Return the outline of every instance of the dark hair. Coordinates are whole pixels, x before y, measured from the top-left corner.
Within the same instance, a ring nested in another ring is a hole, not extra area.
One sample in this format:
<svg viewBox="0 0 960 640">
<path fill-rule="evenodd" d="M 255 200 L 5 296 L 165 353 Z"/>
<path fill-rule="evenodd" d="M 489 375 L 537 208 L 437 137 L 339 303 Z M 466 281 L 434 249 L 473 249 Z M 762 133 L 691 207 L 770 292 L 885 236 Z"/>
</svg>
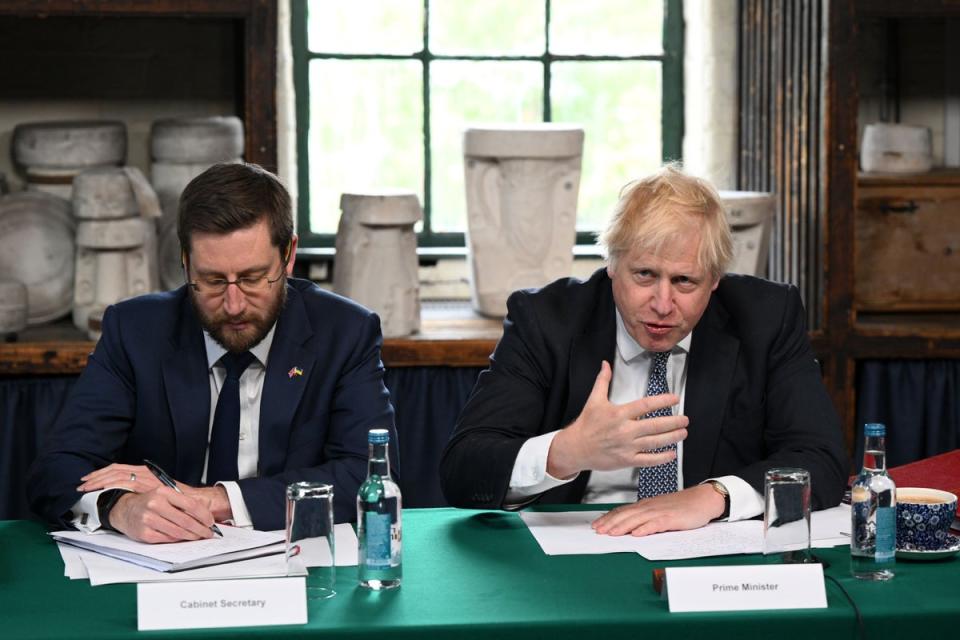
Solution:
<svg viewBox="0 0 960 640">
<path fill-rule="evenodd" d="M 184 256 L 189 258 L 192 234 L 196 232 L 219 234 L 224 234 L 251 227 L 263 219 L 267 219 L 272 244 L 277 247 L 283 259 L 293 236 L 293 225 L 291 199 L 288 192 L 275 175 L 256 164 L 238 163 L 220 163 L 212 166 L 192 180 L 185 188 L 180 198 L 178 213 L 178 236 Z"/>
</svg>

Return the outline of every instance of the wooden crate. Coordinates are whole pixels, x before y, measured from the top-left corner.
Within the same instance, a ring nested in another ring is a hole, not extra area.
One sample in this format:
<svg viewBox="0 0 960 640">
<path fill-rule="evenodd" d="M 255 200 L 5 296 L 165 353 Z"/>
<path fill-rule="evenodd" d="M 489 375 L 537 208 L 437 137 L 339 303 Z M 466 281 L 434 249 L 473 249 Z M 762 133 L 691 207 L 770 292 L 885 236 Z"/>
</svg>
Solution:
<svg viewBox="0 0 960 640">
<path fill-rule="evenodd" d="M 854 307 L 863 311 L 941 311 L 960 310 L 960 172 L 941 171 L 915 176 L 869 176 L 862 174 L 858 180 L 854 258 L 855 262 Z"/>
</svg>

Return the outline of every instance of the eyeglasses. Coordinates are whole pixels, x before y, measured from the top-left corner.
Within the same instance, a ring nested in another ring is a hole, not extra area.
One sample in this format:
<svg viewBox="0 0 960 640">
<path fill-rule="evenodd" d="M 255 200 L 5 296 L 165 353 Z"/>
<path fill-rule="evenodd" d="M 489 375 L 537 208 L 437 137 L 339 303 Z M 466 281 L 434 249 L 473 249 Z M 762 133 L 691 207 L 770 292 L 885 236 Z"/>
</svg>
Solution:
<svg viewBox="0 0 960 640">
<path fill-rule="evenodd" d="M 282 264 L 281 272 L 276 278 L 270 279 L 267 274 L 256 276 L 242 276 L 233 281 L 222 278 L 199 277 L 194 281 L 187 281 L 193 290 L 202 295 L 213 297 L 223 295 L 231 284 L 236 285 L 245 295 L 255 295 L 265 292 L 275 283 L 282 279 L 285 275 Z"/>
</svg>

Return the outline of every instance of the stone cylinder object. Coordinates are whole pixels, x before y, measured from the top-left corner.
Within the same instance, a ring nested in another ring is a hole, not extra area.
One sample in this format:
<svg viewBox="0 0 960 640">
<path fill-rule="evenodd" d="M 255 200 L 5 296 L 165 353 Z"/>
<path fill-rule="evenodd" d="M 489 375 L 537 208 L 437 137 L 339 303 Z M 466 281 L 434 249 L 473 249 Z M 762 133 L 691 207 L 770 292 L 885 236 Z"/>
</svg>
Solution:
<svg viewBox="0 0 960 640">
<path fill-rule="evenodd" d="M 12 143 L 14 161 L 24 169 L 28 190 L 40 190 L 70 200 L 72 196 L 72 181 L 79 173 L 93 167 L 122 165 L 126 157 L 127 143 L 126 127 L 121 121 L 65 121 L 22 123 L 14 128 Z"/>
<path fill-rule="evenodd" d="M 418 332 L 420 327 L 420 309 L 417 244 L 414 226 L 422 217 L 422 209 L 415 193 L 401 191 L 383 191 L 363 193 L 343 193 L 339 204 L 342 211 L 336 238 L 336 262 L 334 272 L 334 291 L 352 299 L 378 313 L 384 337 L 406 336 Z"/>
<path fill-rule="evenodd" d="M 219 162 L 241 162 L 244 145 L 243 122 L 235 116 L 201 117 L 162 119 L 154 122 L 151 128 L 151 180 L 164 214 L 158 223 L 160 283 L 167 290 L 183 284 L 180 249 L 176 226 L 179 198 L 183 190 L 190 181 L 212 165 Z"/>
<path fill-rule="evenodd" d="M 27 288 L 21 281 L 9 279 L 0 279 L 0 337 L 14 334 L 26 328 L 28 307 Z"/>
<path fill-rule="evenodd" d="M 541 286 L 571 273 L 576 232 L 576 215 L 584 134 L 582 128 L 562 124 L 544 123 L 539 125 L 484 127 L 470 127 L 464 132 L 464 155 L 468 221 L 467 239 L 471 294 L 474 308 L 483 315 L 505 316 L 507 296 L 517 289 Z"/>
<path fill-rule="evenodd" d="M 861 168 L 866 172 L 905 173 L 923 173 L 931 170 L 933 163 L 933 154 L 932 133 L 929 127 L 902 124 L 882 123 L 865 125 L 861 147 Z"/>
<path fill-rule="evenodd" d="M 732 231 L 734 256 L 727 272 L 762 277 L 766 276 L 770 234 L 776 208 L 776 199 L 774 194 L 766 192 L 734 191 L 720 191 L 719 195 Z"/>
<path fill-rule="evenodd" d="M 0 278 L 17 280 L 27 288 L 27 323 L 31 326 L 54 320 L 69 313 L 72 304 L 74 276 L 74 234 L 75 225 L 69 201 L 40 191 L 24 191 L 0 197 Z"/>
</svg>

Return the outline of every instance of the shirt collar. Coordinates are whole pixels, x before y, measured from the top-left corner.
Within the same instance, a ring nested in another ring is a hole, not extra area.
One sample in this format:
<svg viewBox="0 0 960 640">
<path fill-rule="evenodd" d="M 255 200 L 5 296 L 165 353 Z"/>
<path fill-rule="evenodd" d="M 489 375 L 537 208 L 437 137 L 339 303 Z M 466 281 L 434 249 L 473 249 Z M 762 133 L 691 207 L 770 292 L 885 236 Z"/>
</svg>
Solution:
<svg viewBox="0 0 960 640">
<path fill-rule="evenodd" d="M 641 346 L 637 342 L 630 334 L 627 330 L 618 309 L 615 312 L 617 329 L 616 334 L 616 339 L 617 349 L 620 356 L 625 362 L 630 362 L 645 354 L 646 350 Z M 683 352 L 688 354 L 692 338 L 692 330 L 671 350 L 671 353 Z"/>
<path fill-rule="evenodd" d="M 258 344 L 249 350 L 260 364 L 266 369 L 268 356 L 272 343 L 276 326 L 276 321 L 266 335 Z M 226 349 L 212 338 L 205 329 L 203 332 L 206 353 L 208 364 L 208 371 L 213 369 L 213 367 L 227 351 Z"/>
</svg>

